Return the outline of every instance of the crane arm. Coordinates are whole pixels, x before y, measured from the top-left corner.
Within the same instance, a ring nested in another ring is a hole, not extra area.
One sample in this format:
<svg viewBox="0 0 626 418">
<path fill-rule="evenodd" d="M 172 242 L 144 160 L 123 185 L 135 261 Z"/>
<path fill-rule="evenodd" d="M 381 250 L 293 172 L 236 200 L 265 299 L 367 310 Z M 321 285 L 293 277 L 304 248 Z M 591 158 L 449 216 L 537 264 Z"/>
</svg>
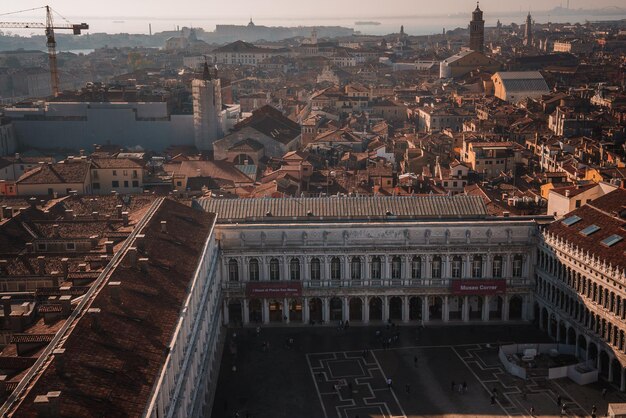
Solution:
<svg viewBox="0 0 626 418">
<path fill-rule="evenodd" d="M 47 27 L 46 23 L 30 22 L 0 22 L 0 28 L 27 29 L 46 29 Z M 80 31 L 89 29 L 89 25 L 85 23 L 79 24 L 55 25 L 51 29 L 58 30 L 73 30 L 76 34 L 80 34 Z"/>
</svg>

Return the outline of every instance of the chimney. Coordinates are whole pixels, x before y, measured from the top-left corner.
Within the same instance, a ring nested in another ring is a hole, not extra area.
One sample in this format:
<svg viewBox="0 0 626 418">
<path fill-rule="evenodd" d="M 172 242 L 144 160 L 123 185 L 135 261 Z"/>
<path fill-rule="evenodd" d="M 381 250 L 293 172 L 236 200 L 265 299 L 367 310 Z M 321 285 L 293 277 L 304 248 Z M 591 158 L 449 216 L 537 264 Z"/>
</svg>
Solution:
<svg viewBox="0 0 626 418">
<path fill-rule="evenodd" d="M 565 193 L 565 197 L 568 197 L 569 198 L 571 193 L 570 190 L 566 190 Z"/>
<path fill-rule="evenodd" d="M 137 248 L 135 247 L 130 247 L 128 250 L 128 258 L 130 263 L 130 267 L 134 268 L 135 267 L 137 266 L 137 259 L 138 255 Z"/>
<path fill-rule="evenodd" d="M 1 300 L 2 302 L 3 308 L 3 312 L 5 323 L 7 325 L 10 321 L 10 317 L 12 308 L 11 307 L 11 301 L 12 297 L 7 295 L 8 296 L 2 296 Z"/>
<path fill-rule="evenodd" d="M 89 237 L 90 241 L 91 248 L 94 249 L 96 248 L 99 240 L 98 237 L 99 239 L 98 235 L 93 235 Z"/>
<path fill-rule="evenodd" d="M 508 211 L 504 211 L 503 213 L 503 217 L 507 218 L 510 217 L 510 212 Z"/>
<path fill-rule="evenodd" d="M 6 382 L 7 378 L 7 375 L 0 375 L 0 396 L 4 396 L 6 394 L 7 390 Z"/>
<path fill-rule="evenodd" d="M 99 315 L 102 309 L 98 308 L 90 308 L 86 311 L 91 319 L 91 328 L 94 330 L 99 331 L 100 329 Z"/>
<path fill-rule="evenodd" d="M 113 281 L 115 282 L 110 282 L 108 283 L 108 287 L 110 291 L 111 299 L 112 301 L 119 302 L 120 300 L 120 294 L 121 282 L 117 281 Z"/>
<path fill-rule="evenodd" d="M 29 242 L 25 244 L 27 252 L 29 253 L 33 253 L 33 251 L 34 247 L 32 242 Z"/>
<path fill-rule="evenodd" d="M 94 220 L 95 219 L 97 220 L 99 217 L 99 213 L 97 211 L 93 211 L 95 212 L 92 212 L 92 216 Z"/>
<path fill-rule="evenodd" d="M 31 197 L 28 201 L 31 208 L 35 209 L 37 205 L 38 199 L 34 197 Z"/>
<path fill-rule="evenodd" d="M 43 256 L 38 256 L 37 259 L 38 274 L 43 277 L 46 273 L 45 272 L 46 258 Z"/>
<path fill-rule="evenodd" d="M 138 262 L 140 270 L 145 273 L 147 273 L 148 269 L 149 262 L 149 258 L 139 258 Z"/>
<path fill-rule="evenodd" d="M 13 216 L 13 208 L 11 207 L 4 207 L 3 205 L 3 218 L 7 219 L 11 219 Z"/>
<path fill-rule="evenodd" d="M 161 232 L 167 234 L 167 221 L 164 220 L 160 222 L 161 228 Z"/>
<path fill-rule="evenodd" d="M 80 263 L 78 266 L 80 272 L 86 272 L 87 270 L 87 264 L 85 263 Z"/>
<path fill-rule="evenodd" d="M 65 212 L 65 219 L 68 220 L 73 220 L 74 218 L 74 211 L 70 209 L 66 209 Z"/>
<path fill-rule="evenodd" d="M 107 241 L 105 242 L 106 254 L 109 255 L 113 255 L 114 243 L 113 241 Z"/>
<path fill-rule="evenodd" d="M 65 373 L 64 372 L 65 360 L 65 349 L 63 348 L 58 348 L 53 350 L 53 352 L 55 363 L 55 367 L 57 371 L 61 374 Z"/>
<path fill-rule="evenodd" d="M 60 236 L 59 229 L 59 224 L 53 224 L 52 229 L 53 227 L 53 237 L 58 238 Z"/>
<path fill-rule="evenodd" d="M 138 250 L 139 251 L 143 253 L 145 250 L 145 235 L 143 234 L 138 234 L 137 236 L 136 234 L 135 244 Z"/>
<path fill-rule="evenodd" d="M 56 271 L 51 271 L 51 273 L 50 274 L 53 280 L 53 284 L 52 287 L 58 287 L 61 282 L 60 276 L 61 278 L 61 274 L 60 272 L 55 270 Z"/>
<path fill-rule="evenodd" d="M 122 218 L 122 205 L 116 205 L 116 208 L 117 218 L 120 219 Z"/>
<path fill-rule="evenodd" d="M 69 270 L 69 259 L 67 258 L 62 258 L 61 260 L 63 272 L 63 276 L 65 280 L 66 279 L 68 278 Z"/>
<path fill-rule="evenodd" d="M 67 318 L 70 314 L 72 310 L 71 303 L 71 295 L 64 295 L 60 296 L 59 301 L 62 307 L 62 315 Z"/>
<path fill-rule="evenodd" d="M 123 226 L 129 226 L 129 213 L 127 211 L 123 211 L 122 214 Z"/>
</svg>

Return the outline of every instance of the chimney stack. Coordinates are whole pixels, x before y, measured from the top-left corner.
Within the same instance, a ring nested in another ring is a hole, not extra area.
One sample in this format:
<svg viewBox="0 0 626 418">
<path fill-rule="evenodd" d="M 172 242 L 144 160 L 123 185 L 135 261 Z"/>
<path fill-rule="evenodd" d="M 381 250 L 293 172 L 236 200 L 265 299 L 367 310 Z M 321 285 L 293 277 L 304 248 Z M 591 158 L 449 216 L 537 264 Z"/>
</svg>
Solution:
<svg viewBox="0 0 626 418">
<path fill-rule="evenodd" d="M 3 205 L 3 218 L 7 219 L 11 219 L 13 216 L 13 208 L 11 207 L 4 207 Z"/>
<path fill-rule="evenodd" d="M 64 215 L 66 220 L 73 220 L 74 218 L 74 211 L 70 209 L 66 209 Z"/>
<path fill-rule="evenodd" d="M 28 253 L 33 253 L 34 247 L 32 242 L 29 242 L 25 244 L 27 252 Z"/>
<path fill-rule="evenodd" d="M 38 199 L 34 197 L 31 197 L 29 200 L 29 204 L 31 208 L 35 209 L 37 205 Z"/>
<path fill-rule="evenodd" d="M 129 213 L 127 211 L 123 211 L 125 212 L 122 212 L 122 217 L 124 227 L 125 226 L 129 226 Z"/>
<path fill-rule="evenodd" d="M 137 259 L 138 255 L 137 248 L 135 247 L 130 247 L 128 250 L 128 258 L 130 263 L 130 267 L 135 268 L 137 265 Z"/>
<path fill-rule="evenodd" d="M 69 259 L 67 258 L 62 258 L 61 260 L 63 272 L 63 275 L 64 279 L 67 279 L 69 274 Z"/>
<path fill-rule="evenodd" d="M 45 268 L 46 260 L 44 256 L 38 256 L 37 259 L 38 274 L 41 276 L 43 276 L 47 273 L 45 273 Z"/>
<path fill-rule="evenodd" d="M 53 224 L 53 237 L 58 238 L 60 235 L 60 231 L 59 233 L 60 227 L 59 229 L 59 224 Z"/>
<path fill-rule="evenodd" d="M 149 258 L 139 258 L 138 263 L 139 263 L 139 267 L 142 272 L 147 273 L 148 270 Z"/>
<path fill-rule="evenodd" d="M 138 234 L 137 236 L 136 234 L 135 245 L 139 251 L 143 253 L 145 250 L 145 235 L 143 234 Z"/>
<path fill-rule="evenodd" d="M 113 241 L 107 241 L 105 242 L 106 254 L 109 255 L 113 255 L 114 243 Z"/>
<path fill-rule="evenodd" d="M 72 310 L 71 303 L 71 295 L 64 295 L 60 296 L 59 301 L 62 307 L 62 315 L 67 318 L 70 314 Z"/>
<path fill-rule="evenodd" d="M 4 396 L 6 394 L 7 390 L 6 382 L 7 378 L 7 375 L 0 375 L 0 396 Z"/>
<path fill-rule="evenodd" d="M 55 363 L 56 368 L 59 373 L 64 373 L 65 359 L 65 348 L 58 348 L 53 350 L 54 359 L 56 364 Z"/>
<path fill-rule="evenodd" d="M 117 302 L 121 301 L 120 300 L 120 294 L 121 282 L 117 281 L 113 281 L 115 282 L 110 282 L 108 283 L 108 287 L 110 290 L 111 300 Z"/>
<path fill-rule="evenodd" d="M 161 232 L 167 234 L 167 221 L 164 220 L 160 222 L 161 228 Z"/>
<path fill-rule="evenodd" d="M 95 211 L 91 213 L 93 214 L 92 215 L 93 219 L 96 219 L 96 221 L 99 217 L 99 212 Z"/>
<path fill-rule="evenodd" d="M 120 219 L 122 218 L 122 205 L 116 205 L 116 208 L 117 218 Z"/>
<path fill-rule="evenodd" d="M 571 194 L 570 190 L 566 190 L 565 193 L 565 197 L 569 197 L 568 198 L 570 197 L 570 192 Z"/>
</svg>

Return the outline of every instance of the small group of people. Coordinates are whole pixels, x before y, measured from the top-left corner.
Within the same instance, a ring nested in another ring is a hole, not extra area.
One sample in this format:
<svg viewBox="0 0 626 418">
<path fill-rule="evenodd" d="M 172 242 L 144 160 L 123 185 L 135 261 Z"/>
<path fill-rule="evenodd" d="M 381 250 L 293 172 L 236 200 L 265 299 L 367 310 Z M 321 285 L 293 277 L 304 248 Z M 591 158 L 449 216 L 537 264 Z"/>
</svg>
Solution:
<svg viewBox="0 0 626 418">
<path fill-rule="evenodd" d="M 451 383 L 451 391 L 454 392 L 455 390 L 459 393 L 467 393 L 468 389 L 468 386 L 466 380 L 461 383 L 457 385 L 454 380 Z M 414 358 L 415 363 L 417 363 L 417 357 Z"/>
</svg>

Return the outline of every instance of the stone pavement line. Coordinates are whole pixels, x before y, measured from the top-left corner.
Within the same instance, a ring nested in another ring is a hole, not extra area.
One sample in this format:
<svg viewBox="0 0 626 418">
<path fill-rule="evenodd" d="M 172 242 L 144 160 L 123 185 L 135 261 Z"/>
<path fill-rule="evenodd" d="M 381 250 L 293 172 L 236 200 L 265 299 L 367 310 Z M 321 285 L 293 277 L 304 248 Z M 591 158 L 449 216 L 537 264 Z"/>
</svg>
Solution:
<svg viewBox="0 0 626 418">
<path fill-rule="evenodd" d="M 467 368 L 474 376 L 476 379 L 484 388 L 488 393 L 491 393 L 487 386 L 485 384 L 474 371 L 466 362 L 463 358 L 458 352 L 455 348 L 454 346 L 447 346 L 453 350 L 453 351 L 459 358 Z M 496 398 L 496 402 L 498 405 L 503 411 L 507 416 L 512 416 L 511 415 L 503 406 L 498 398 Z M 507 396 L 504 393 L 503 396 Z M 510 398 L 509 401 L 510 403 Z"/>
<path fill-rule="evenodd" d="M 320 390 L 317 383 L 316 375 L 313 371 L 310 358 L 308 354 L 306 356 L 309 369 L 310 373 L 311 371 L 311 376 L 314 382 L 315 388 L 324 414 L 324 418 L 328 418 L 328 415 L 321 395 Z"/>
<path fill-rule="evenodd" d="M 392 388 L 390 388 L 391 393 L 396 402 L 399 407 L 402 414 L 400 417 L 405 418 L 407 418 L 407 416 L 395 393 L 392 386 Z M 376 356 L 374 351 L 372 349 L 371 353 L 384 379 L 387 380 L 387 377 Z M 393 418 L 395 417 L 390 417 Z"/>
</svg>

